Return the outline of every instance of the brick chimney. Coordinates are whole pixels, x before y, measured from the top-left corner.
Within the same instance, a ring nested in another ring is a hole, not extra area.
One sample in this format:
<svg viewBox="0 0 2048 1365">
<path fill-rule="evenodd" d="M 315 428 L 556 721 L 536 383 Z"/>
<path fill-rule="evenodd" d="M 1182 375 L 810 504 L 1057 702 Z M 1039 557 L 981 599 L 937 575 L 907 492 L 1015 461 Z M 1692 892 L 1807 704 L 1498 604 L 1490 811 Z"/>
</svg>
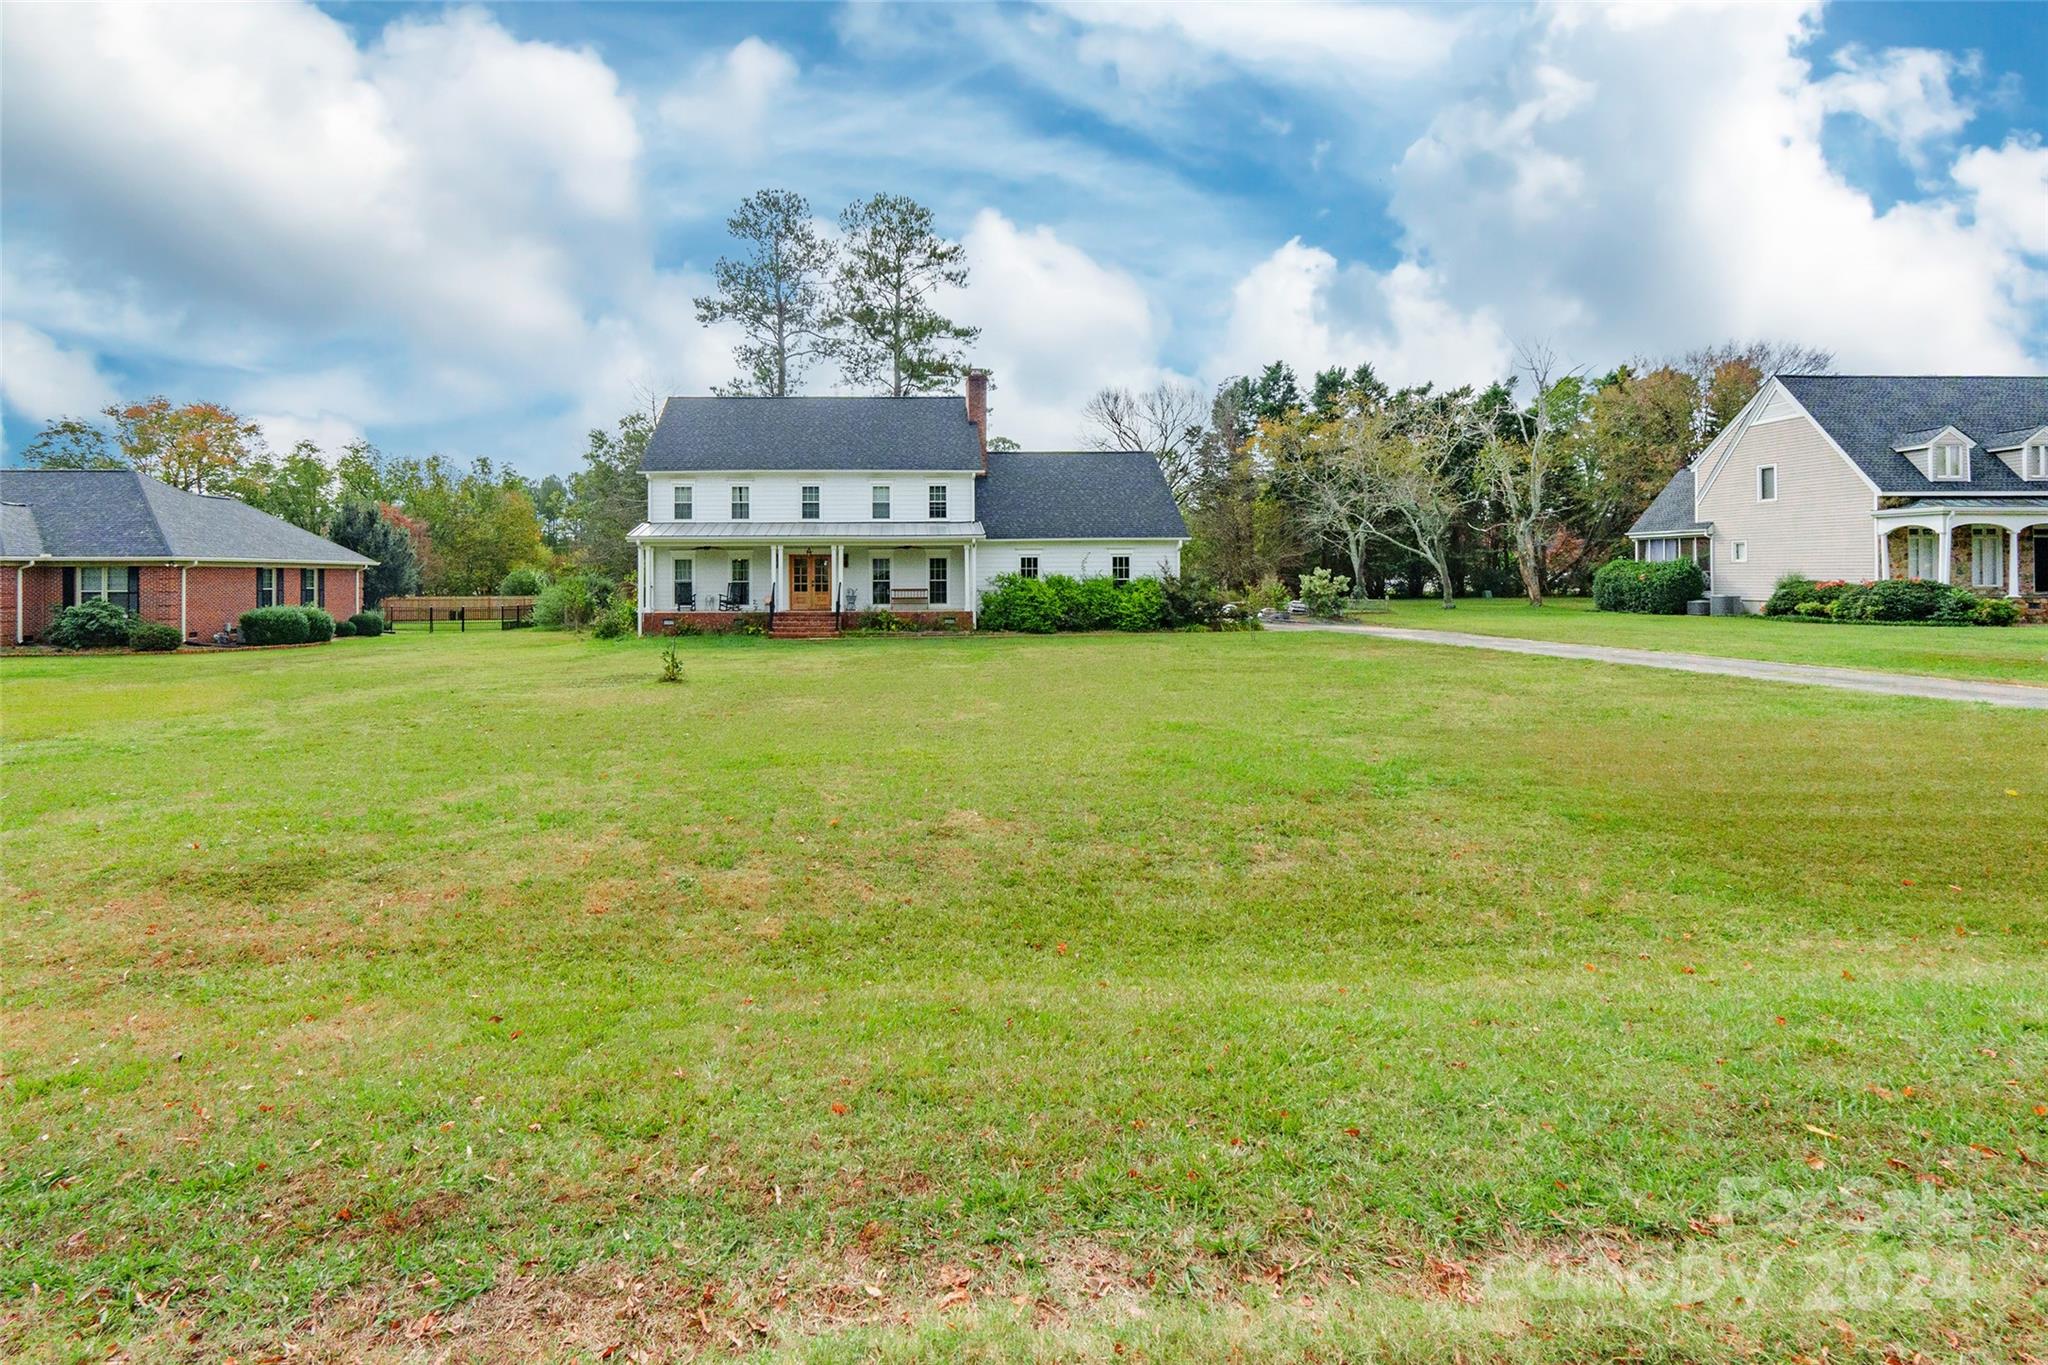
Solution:
<svg viewBox="0 0 2048 1365">
<path fill-rule="evenodd" d="M 967 419 L 976 428 L 980 450 L 982 474 L 988 473 L 987 396 L 989 373 L 986 369 L 970 368 L 966 371 L 966 401 Z"/>
</svg>

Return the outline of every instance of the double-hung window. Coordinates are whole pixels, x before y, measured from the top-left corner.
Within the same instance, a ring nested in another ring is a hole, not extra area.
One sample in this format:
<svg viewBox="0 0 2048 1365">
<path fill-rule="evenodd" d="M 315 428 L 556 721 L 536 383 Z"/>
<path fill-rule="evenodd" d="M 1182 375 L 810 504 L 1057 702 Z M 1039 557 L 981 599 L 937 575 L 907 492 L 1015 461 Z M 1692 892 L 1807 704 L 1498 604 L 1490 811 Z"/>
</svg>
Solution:
<svg viewBox="0 0 2048 1365">
<path fill-rule="evenodd" d="M 735 521 L 750 520 L 750 487 L 745 485 L 733 485 L 731 489 L 731 519 Z"/>
<path fill-rule="evenodd" d="M 1772 502 L 1777 500 L 1777 467 L 1773 465 L 1763 465 L 1758 468 L 1758 501 L 1763 502 Z"/>
<path fill-rule="evenodd" d="M 945 520 L 947 516 L 948 494 L 947 486 L 943 484 L 933 484 L 928 487 L 928 515 L 931 520 Z"/>
<path fill-rule="evenodd" d="M 1131 579 L 1130 564 L 1130 559 L 1128 555 L 1114 555 L 1112 559 L 1112 581 L 1119 586 L 1127 585 Z"/>
<path fill-rule="evenodd" d="M 746 605 L 749 599 L 751 560 L 747 557 L 734 557 L 731 561 L 731 576 L 728 595 L 735 605 Z"/>
<path fill-rule="evenodd" d="M 928 573 L 929 603 L 934 606 L 947 602 L 948 560 L 945 556 L 934 556 L 929 558 Z"/>
<path fill-rule="evenodd" d="M 103 599 L 132 612 L 139 611 L 138 594 L 131 588 L 139 573 L 132 575 L 130 568 L 119 566 L 86 566 L 76 569 L 76 600 L 81 603 L 90 599 Z"/>
<path fill-rule="evenodd" d="M 891 582 L 893 565 L 890 556 L 878 554 L 871 559 L 871 585 L 872 599 L 875 606 L 887 606 L 891 601 Z"/>
<path fill-rule="evenodd" d="M 1020 556 L 1018 573 L 1021 578 L 1036 580 L 1039 576 L 1039 557 L 1035 555 Z"/>
<path fill-rule="evenodd" d="M 871 515 L 874 520 L 885 521 L 890 519 L 891 513 L 890 487 L 886 485 L 874 485 L 871 491 Z"/>
<path fill-rule="evenodd" d="M 685 610 L 694 608 L 693 560 L 688 557 L 678 556 L 672 560 L 674 609 Z"/>
<path fill-rule="evenodd" d="M 2048 480 L 2048 443 L 2032 443 L 2025 446 L 2022 453 L 2022 477 L 2031 480 Z"/>
<path fill-rule="evenodd" d="M 803 485 L 801 491 L 801 518 L 808 520 L 820 519 L 821 509 L 821 488 L 817 485 Z"/>
<path fill-rule="evenodd" d="M 1960 442 L 1945 441 L 1936 443 L 1930 450 L 1932 478 L 1944 480 L 1959 480 L 1966 477 L 1965 448 Z"/>
<path fill-rule="evenodd" d="M 304 568 L 300 570 L 300 603 L 325 607 L 324 578 L 324 570 Z"/>
<path fill-rule="evenodd" d="M 282 570 L 271 568 L 258 568 L 258 580 L 257 603 L 259 608 L 282 605 Z"/>
<path fill-rule="evenodd" d="M 672 492 L 672 520 L 680 522 L 693 521 L 693 487 L 689 485 L 675 485 Z"/>
</svg>

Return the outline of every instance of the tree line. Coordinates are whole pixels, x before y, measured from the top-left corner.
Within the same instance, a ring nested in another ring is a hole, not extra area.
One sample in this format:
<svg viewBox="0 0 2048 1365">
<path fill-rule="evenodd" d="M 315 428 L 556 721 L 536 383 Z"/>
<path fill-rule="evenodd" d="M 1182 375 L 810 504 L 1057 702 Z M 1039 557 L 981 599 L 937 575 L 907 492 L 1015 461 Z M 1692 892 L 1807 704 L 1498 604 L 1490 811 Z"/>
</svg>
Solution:
<svg viewBox="0 0 2048 1365">
<path fill-rule="evenodd" d="M 1551 349 L 1537 344 L 1520 349 L 1515 373 L 1482 389 L 1420 385 L 1391 390 L 1368 364 L 1320 369 L 1306 389 L 1283 361 L 1225 381 L 1211 394 L 1169 381 L 1142 392 L 1113 387 L 1097 391 L 1084 411 L 1091 446 L 1151 451 L 1190 524 L 1185 564 L 1236 591 L 1293 580 L 1320 567 L 1344 574 L 1359 596 L 1438 594 L 1448 607 L 1457 596 L 1517 592 L 1538 605 L 1549 592 L 1584 590 L 1598 566 L 1628 549 L 1625 531 L 1673 475 L 1743 407 L 1771 373 L 1831 371 L 1831 353 L 1801 345 L 1727 342 L 1663 359 L 1636 359 L 1595 378 L 1562 367 Z"/>
</svg>

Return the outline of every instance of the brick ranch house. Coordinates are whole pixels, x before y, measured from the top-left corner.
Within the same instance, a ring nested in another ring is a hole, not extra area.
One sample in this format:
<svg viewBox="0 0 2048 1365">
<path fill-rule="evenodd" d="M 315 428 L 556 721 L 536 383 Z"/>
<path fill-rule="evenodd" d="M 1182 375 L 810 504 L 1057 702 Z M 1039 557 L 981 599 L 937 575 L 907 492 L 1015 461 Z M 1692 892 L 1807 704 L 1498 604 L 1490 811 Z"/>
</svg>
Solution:
<svg viewBox="0 0 2048 1365">
<path fill-rule="evenodd" d="M 1815 580 L 1929 579 L 2014 598 L 2036 619 L 2048 613 L 2048 377 L 1856 376 L 1775 375 L 1688 466 L 1680 470 L 1629 531 L 1637 560 L 1692 558 L 1708 573 L 1711 594 L 1735 596 L 1751 611 L 1762 607 L 1780 576 L 1797 572 Z"/>
<path fill-rule="evenodd" d="M 360 611 L 363 571 L 373 560 L 230 497 L 185 492 L 133 470 L 8 470 L 0 471 L 0 641 L 17 645 L 40 635 L 60 608 L 91 598 L 109 599 L 152 622 L 175 626 L 186 640 L 203 640 L 234 624 L 242 613 L 264 605 L 320 605 L 339 619 Z"/>
<path fill-rule="evenodd" d="M 657 633 L 679 620 L 718 630 L 744 614 L 765 614 L 775 634 L 806 635 L 835 633 L 848 613 L 880 608 L 921 623 L 973 628 L 981 597 L 998 574 L 1098 576 L 1120 581 L 1178 573 L 1187 528 L 1154 456 L 1144 451 L 1029 452 L 989 449 L 988 374 L 977 369 L 967 376 L 965 399 L 942 397 L 678 397 L 667 399 L 641 462 L 648 494 L 647 519 L 634 528 L 641 632 Z"/>
</svg>

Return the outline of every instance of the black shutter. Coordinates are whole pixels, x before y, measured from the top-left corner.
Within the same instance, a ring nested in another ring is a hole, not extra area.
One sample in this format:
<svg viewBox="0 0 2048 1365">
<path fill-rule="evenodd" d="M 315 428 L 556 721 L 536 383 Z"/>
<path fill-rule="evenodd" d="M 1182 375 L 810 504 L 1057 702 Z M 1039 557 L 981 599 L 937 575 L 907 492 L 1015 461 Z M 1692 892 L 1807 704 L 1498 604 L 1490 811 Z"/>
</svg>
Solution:
<svg viewBox="0 0 2048 1365">
<path fill-rule="evenodd" d="M 67 567 L 62 570 L 62 606 L 72 606 L 77 604 L 77 593 L 76 568 Z"/>
<path fill-rule="evenodd" d="M 264 605 L 264 581 L 262 576 L 265 571 L 259 567 L 256 571 L 256 603 L 259 608 Z"/>
<path fill-rule="evenodd" d="M 127 589 L 129 601 L 129 609 L 139 615 L 141 606 L 140 593 L 140 568 L 132 565 L 128 570 L 128 578 Z"/>
</svg>

